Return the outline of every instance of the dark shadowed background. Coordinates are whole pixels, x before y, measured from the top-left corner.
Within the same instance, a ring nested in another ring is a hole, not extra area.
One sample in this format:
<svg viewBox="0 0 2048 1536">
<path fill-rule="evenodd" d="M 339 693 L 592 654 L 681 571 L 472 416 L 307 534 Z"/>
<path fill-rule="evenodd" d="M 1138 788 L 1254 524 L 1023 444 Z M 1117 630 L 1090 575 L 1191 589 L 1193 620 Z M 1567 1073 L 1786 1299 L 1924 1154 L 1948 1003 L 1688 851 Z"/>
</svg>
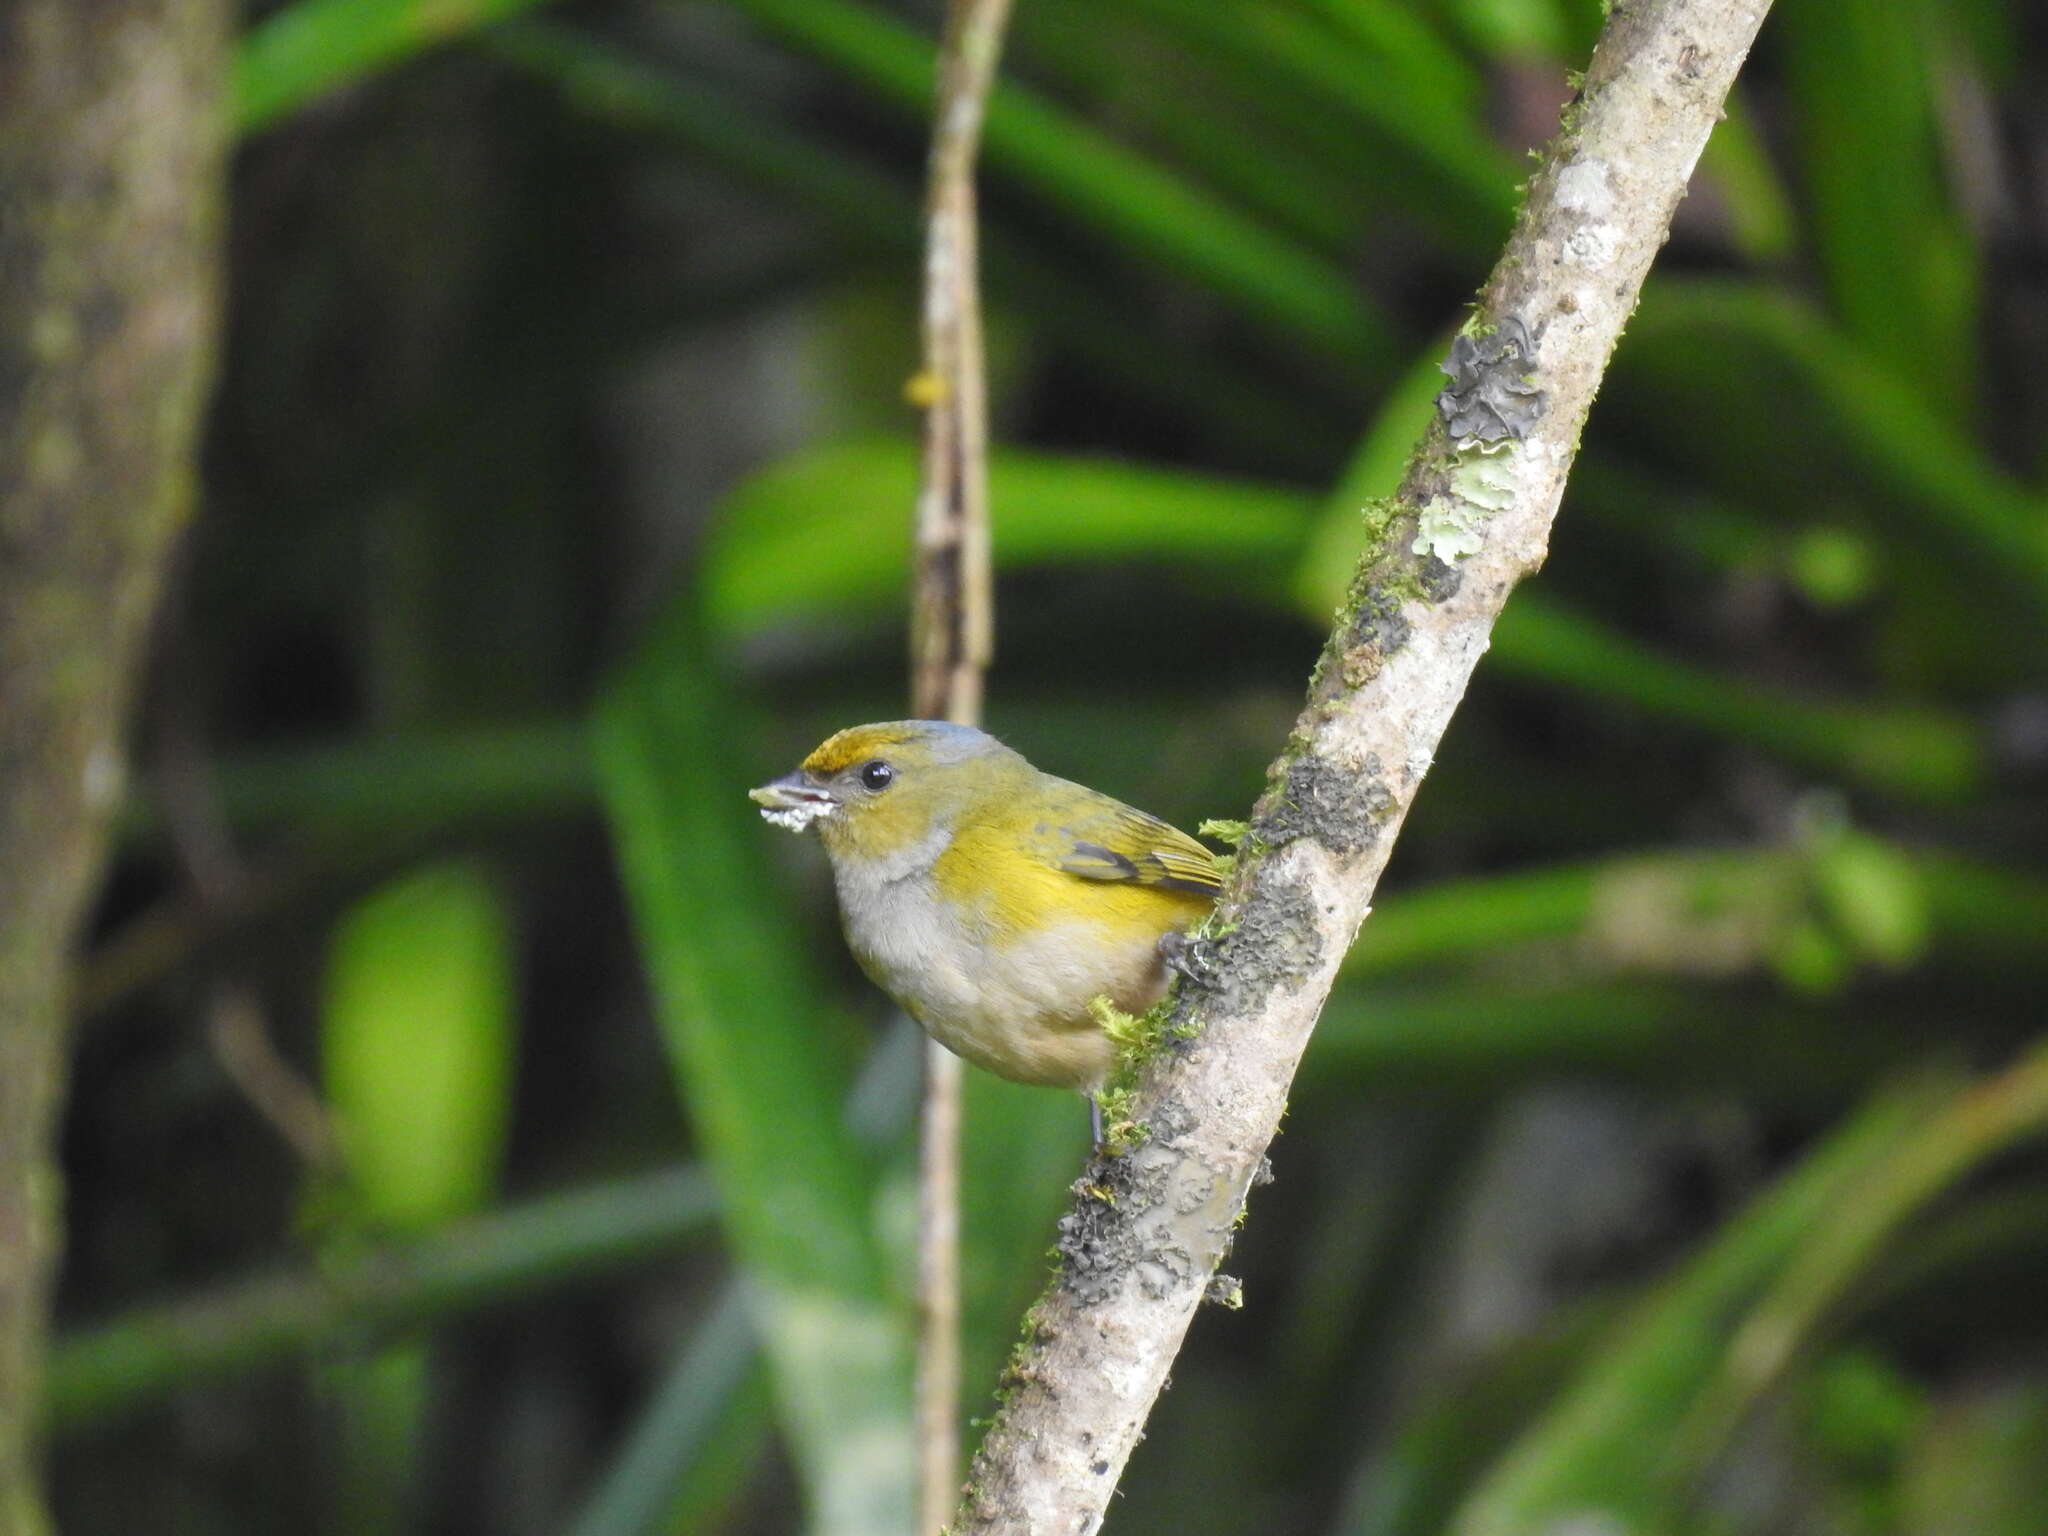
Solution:
<svg viewBox="0 0 2048 1536">
<path fill-rule="evenodd" d="M 741 794 L 837 727 L 903 711 L 921 157 L 938 6 L 918 0 L 306 0 L 251 7 L 239 55 L 225 354 L 205 443 L 202 508 L 154 636 L 132 805 L 86 955 L 65 1141 L 69 1228 L 50 1390 L 55 1511 L 69 1533 L 852 1533 L 849 1490 L 904 1474 L 914 1048 L 839 945 L 819 852 L 762 825 Z M 2048 26 L 2018 0 L 1779 0 L 1595 408 L 1546 570 L 1507 610 L 1323 1022 L 1235 1255 L 1245 1308 L 1201 1318 L 1109 1520 L 1118 1536 L 2041 1536 L 2048 1516 L 2048 1118 L 2048 747 Z M 1425 420 L 1443 356 L 1599 27 L 1595 0 L 1019 0 L 983 172 L 998 588 L 990 726 L 1037 762 L 1186 825 L 1244 815 L 1288 726 L 1370 514 Z M 1087 1139 L 1077 1101 L 980 1080 L 968 1108 L 968 1412 L 986 1403 Z"/>
</svg>

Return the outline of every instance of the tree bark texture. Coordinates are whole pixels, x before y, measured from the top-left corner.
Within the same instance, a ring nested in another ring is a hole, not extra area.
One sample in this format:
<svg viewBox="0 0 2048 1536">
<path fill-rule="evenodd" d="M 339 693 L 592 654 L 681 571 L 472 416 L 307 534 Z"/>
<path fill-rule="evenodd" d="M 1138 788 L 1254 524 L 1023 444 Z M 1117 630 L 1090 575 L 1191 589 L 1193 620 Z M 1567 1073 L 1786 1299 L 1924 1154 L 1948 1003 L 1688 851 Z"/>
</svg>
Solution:
<svg viewBox="0 0 2048 1536">
<path fill-rule="evenodd" d="M 44 1531 L 34 1467 L 33 1438 L 46 1299 L 59 1232 L 59 1190 L 50 1141 L 61 1096 L 70 946 L 101 861 L 106 823 L 121 793 L 121 725 L 139 643 L 172 539 L 190 505 L 193 439 L 207 380 L 214 326 L 228 8 L 224 0 L 0 0 L 0 1536 Z"/>
<path fill-rule="evenodd" d="M 1596 388 L 1727 93 L 1767 9 L 1767 0 L 1615 0 L 1599 46 L 1502 256 L 1445 368 L 1451 380 L 1396 499 L 1364 509 L 1363 558 L 1285 750 L 1272 767 L 1214 924 L 1212 985 L 1178 989 L 1162 1050 L 1140 1083 L 1136 1115 L 1146 1137 L 1131 1153 L 1093 1163 L 1061 1228 L 1062 1271 L 1034 1309 L 1003 1385 L 1004 1404 L 976 1462 L 956 1530 L 1031 1536 L 1087 1536 L 1096 1530 L 1195 1310 L 1206 1295 L 1235 1301 L 1235 1286 L 1216 1274 L 1280 1121 L 1294 1070 L 1408 809 L 1512 587 L 1542 564 L 1553 519 Z"/>
</svg>

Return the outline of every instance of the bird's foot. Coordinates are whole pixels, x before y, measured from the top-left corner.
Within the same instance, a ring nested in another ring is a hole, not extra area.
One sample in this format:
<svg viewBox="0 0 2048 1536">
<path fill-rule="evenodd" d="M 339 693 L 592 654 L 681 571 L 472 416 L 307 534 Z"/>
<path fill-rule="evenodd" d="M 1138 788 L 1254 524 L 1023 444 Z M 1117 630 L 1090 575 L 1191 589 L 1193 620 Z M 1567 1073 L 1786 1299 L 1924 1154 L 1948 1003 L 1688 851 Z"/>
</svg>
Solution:
<svg viewBox="0 0 2048 1536">
<path fill-rule="evenodd" d="M 1205 938 L 1194 938 L 1175 930 L 1168 930 L 1158 941 L 1158 951 L 1167 967 L 1196 987 L 1210 989 L 1215 985 L 1217 972 L 1217 957 L 1215 943 Z"/>
</svg>

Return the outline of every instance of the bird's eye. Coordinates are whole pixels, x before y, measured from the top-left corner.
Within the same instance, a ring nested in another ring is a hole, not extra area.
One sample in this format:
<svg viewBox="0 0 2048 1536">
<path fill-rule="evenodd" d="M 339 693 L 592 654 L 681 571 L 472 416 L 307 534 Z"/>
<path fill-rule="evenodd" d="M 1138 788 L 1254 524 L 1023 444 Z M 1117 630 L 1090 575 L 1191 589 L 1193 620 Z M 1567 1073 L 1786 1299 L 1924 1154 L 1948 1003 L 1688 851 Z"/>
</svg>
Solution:
<svg viewBox="0 0 2048 1536">
<path fill-rule="evenodd" d="M 880 760 L 873 760 L 864 765 L 859 771 L 860 780 L 867 789 L 874 792 L 879 792 L 885 789 L 893 782 L 895 771 L 887 762 Z"/>
</svg>

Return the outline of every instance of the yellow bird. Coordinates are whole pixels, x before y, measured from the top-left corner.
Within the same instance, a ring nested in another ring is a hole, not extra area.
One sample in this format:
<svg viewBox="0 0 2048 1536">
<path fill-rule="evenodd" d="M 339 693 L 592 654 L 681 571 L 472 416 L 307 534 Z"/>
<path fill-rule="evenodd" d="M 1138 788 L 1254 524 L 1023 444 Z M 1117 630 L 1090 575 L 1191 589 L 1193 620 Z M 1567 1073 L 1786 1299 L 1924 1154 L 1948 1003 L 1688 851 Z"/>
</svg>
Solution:
<svg viewBox="0 0 2048 1536">
<path fill-rule="evenodd" d="M 845 937 L 861 968 L 938 1042 L 967 1060 L 1011 1081 L 1096 1091 L 1115 1055 L 1089 1007 L 1100 996 L 1125 1012 L 1141 1013 L 1163 995 L 1170 965 L 1185 970 L 1183 933 L 1209 911 L 1221 884 L 1215 858 L 1201 844 L 1164 822 L 1086 787 L 1040 772 L 1026 759 L 979 729 L 939 722 L 903 721 L 854 726 L 829 737 L 793 773 L 749 792 L 769 821 L 798 833 L 815 826 L 833 868 Z"/>
</svg>

